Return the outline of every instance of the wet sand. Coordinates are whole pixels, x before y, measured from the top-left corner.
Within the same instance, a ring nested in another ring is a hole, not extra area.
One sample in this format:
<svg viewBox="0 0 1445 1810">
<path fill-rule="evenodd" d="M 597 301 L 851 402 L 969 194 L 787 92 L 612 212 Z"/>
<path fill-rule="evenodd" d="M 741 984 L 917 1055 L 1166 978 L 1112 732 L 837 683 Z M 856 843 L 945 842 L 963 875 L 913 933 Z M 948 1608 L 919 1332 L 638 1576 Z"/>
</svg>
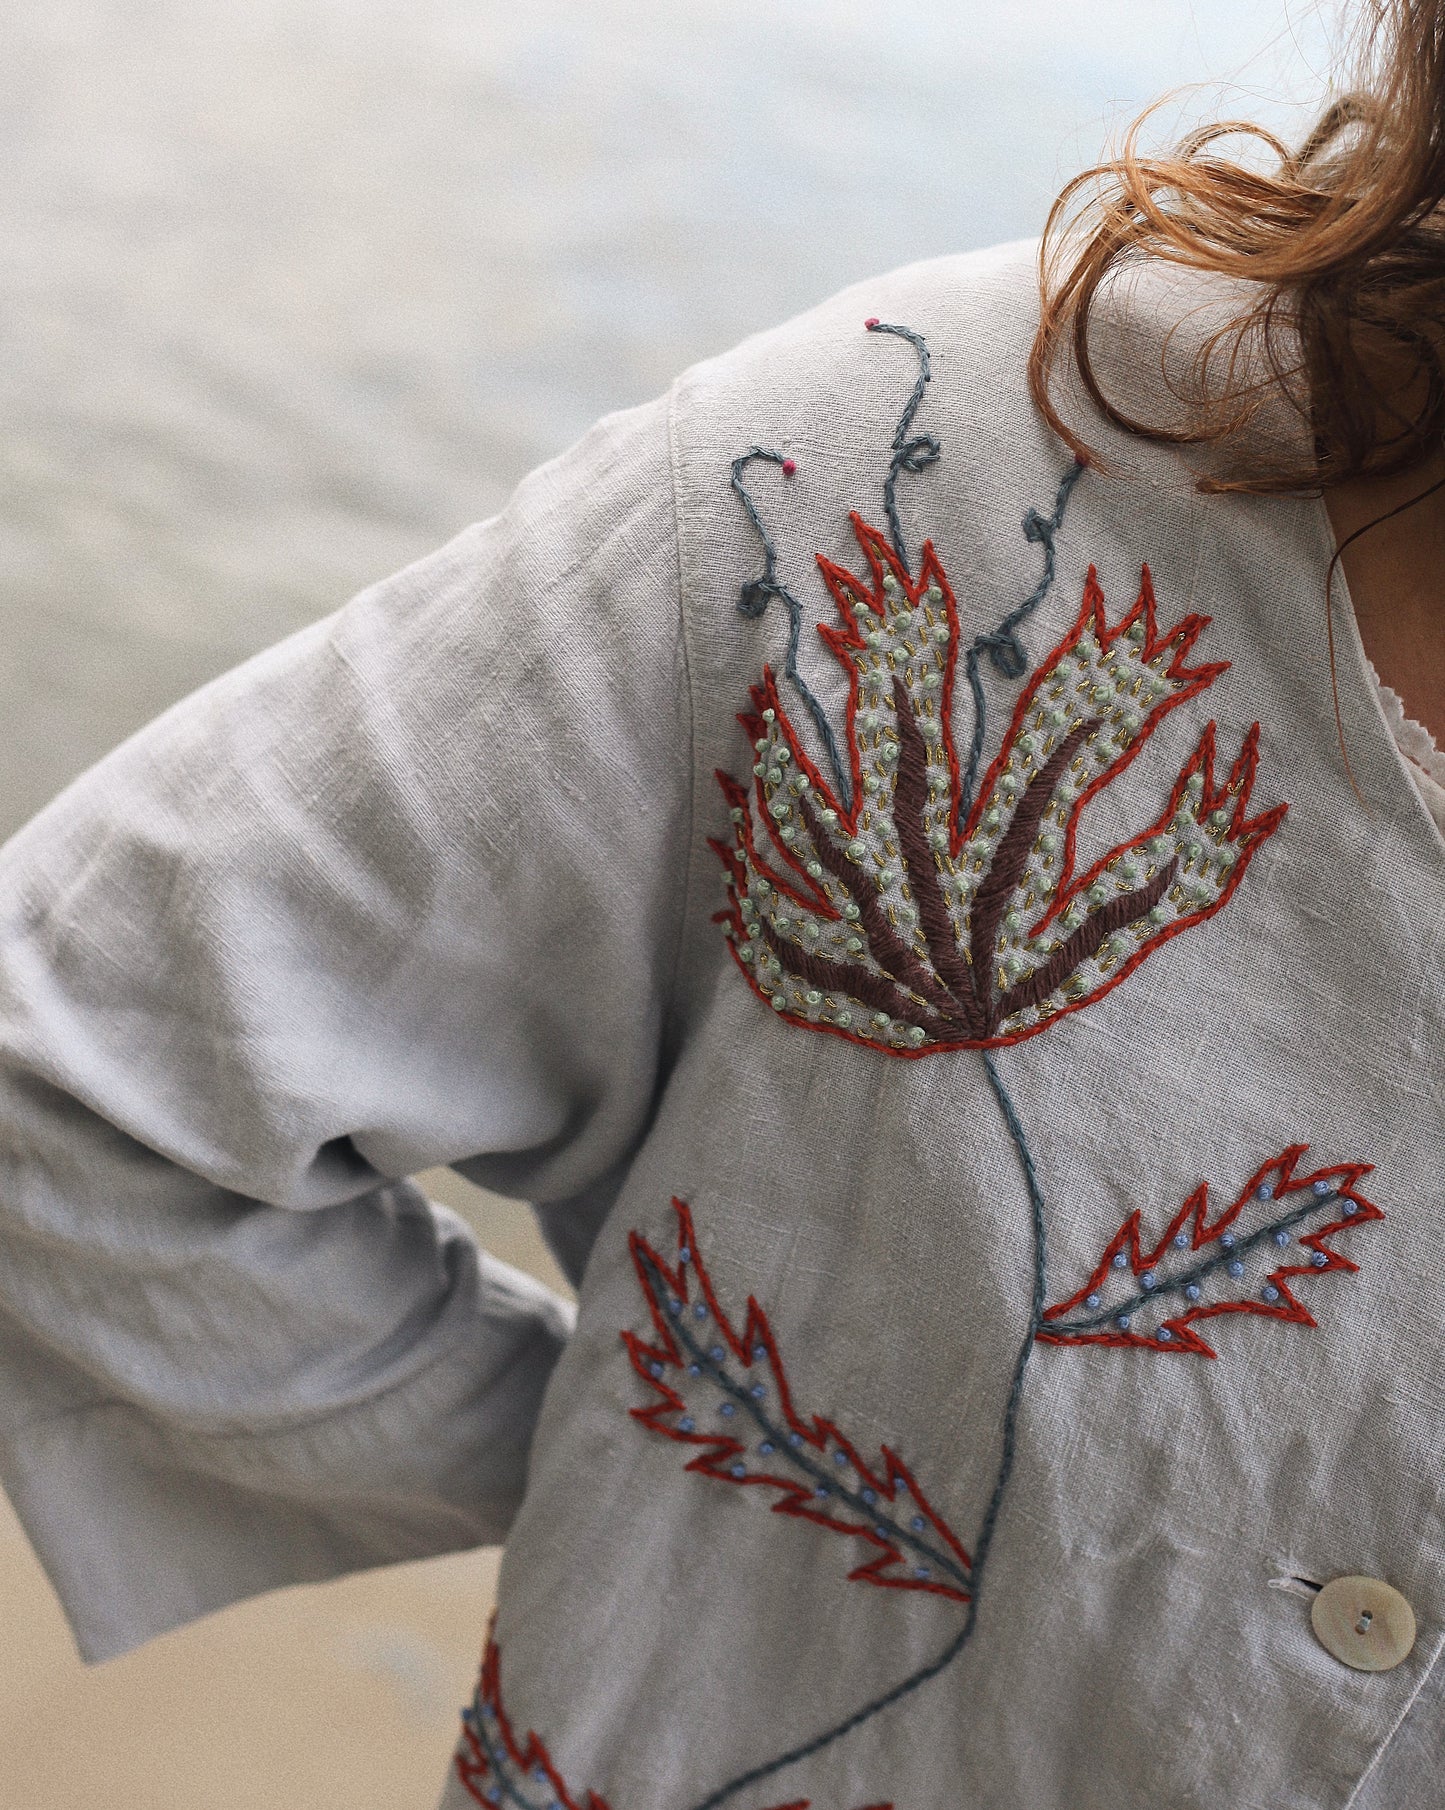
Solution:
<svg viewBox="0 0 1445 1810">
<path fill-rule="evenodd" d="M 483 1637 L 498 1555 L 472 1554 L 398 1567 L 249 1602 L 89 1673 L 78 1666 L 55 1602 L 0 1497 L 0 1592 L 7 1632 L 0 1674 L 0 1801 L 10 1810 L 59 1810 L 92 1803 L 122 1810 L 282 1810 L 420 1810 L 434 1803 Z"/>
</svg>

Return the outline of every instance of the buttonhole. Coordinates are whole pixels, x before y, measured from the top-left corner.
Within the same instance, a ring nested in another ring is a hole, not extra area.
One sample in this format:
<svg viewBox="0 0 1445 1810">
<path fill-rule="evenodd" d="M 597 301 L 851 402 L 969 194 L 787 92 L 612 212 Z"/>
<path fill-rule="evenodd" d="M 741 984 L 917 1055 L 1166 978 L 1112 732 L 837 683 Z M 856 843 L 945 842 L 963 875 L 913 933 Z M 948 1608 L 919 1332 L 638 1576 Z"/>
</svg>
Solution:
<svg viewBox="0 0 1445 1810">
<path fill-rule="evenodd" d="M 1367 1610 L 1362 1612 L 1355 1624 L 1355 1631 L 1361 1635 L 1367 1634 L 1373 1620 L 1373 1613 Z"/>
<path fill-rule="evenodd" d="M 1307 1598 L 1314 1598 L 1323 1587 L 1319 1581 L 1296 1574 L 1289 1574 L 1270 1579 L 1268 1587 Z"/>
</svg>

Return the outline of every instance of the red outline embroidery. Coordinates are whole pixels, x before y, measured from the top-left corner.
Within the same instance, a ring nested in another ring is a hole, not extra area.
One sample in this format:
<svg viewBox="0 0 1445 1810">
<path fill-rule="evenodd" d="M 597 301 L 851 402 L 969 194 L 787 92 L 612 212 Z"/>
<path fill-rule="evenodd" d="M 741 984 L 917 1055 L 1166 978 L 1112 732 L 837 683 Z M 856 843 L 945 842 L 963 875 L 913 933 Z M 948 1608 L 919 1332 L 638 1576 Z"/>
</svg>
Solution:
<svg viewBox="0 0 1445 1810">
<path fill-rule="evenodd" d="M 945 725 L 951 721 L 960 628 L 956 598 L 930 539 L 922 547 L 916 580 L 901 564 L 884 534 L 868 525 L 856 511 L 848 517 L 871 570 L 869 586 L 823 555 L 817 555 L 818 567 L 844 626 L 841 630 L 821 622 L 817 632 L 848 673 L 849 689 L 845 712 L 845 731 L 851 770 L 853 810 L 838 812 L 847 831 L 855 829 L 864 798 L 856 722 L 860 671 L 853 654 L 866 651 L 866 643 L 858 628 L 853 605 L 860 601 L 883 623 L 889 617 L 883 580 L 890 577 L 900 585 L 910 610 L 920 608 L 931 585 L 938 587 L 948 632 L 941 678 L 940 712 Z M 952 785 L 952 801 L 956 805 L 962 776 L 952 737 L 946 733 L 945 747 Z M 831 790 L 811 762 L 806 769 L 820 790 Z M 785 729 L 796 758 L 800 752 L 790 722 Z M 765 667 L 764 682 L 776 696 L 776 687 L 770 670 Z"/>
<path fill-rule="evenodd" d="M 848 1574 L 849 1579 L 894 1589 L 925 1592 L 967 1603 L 972 1564 L 969 1554 L 930 1503 L 903 1459 L 883 1446 L 881 1467 L 871 1467 L 830 1418 L 804 1419 L 794 1407 L 791 1388 L 765 1310 L 749 1295 L 743 1332 L 738 1332 L 720 1305 L 698 1248 L 691 1212 L 685 1201 L 672 1199 L 679 1223 L 677 1264 L 669 1265 L 637 1230 L 630 1233 L 629 1245 L 657 1340 L 653 1344 L 627 1329 L 622 1334 L 633 1368 L 659 1399 L 629 1410 L 636 1420 L 669 1440 L 701 1449 L 685 1468 L 724 1483 L 761 1487 L 781 1492 L 771 1510 L 864 1542 L 876 1554 Z M 782 1415 L 775 1444 L 779 1467 L 761 1469 L 749 1444 L 725 1431 L 697 1430 L 682 1392 L 693 1357 L 685 1342 L 690 1324 L 704 1325 L 768 1401 Z M 847 1459 L 830 1478 L 830 1494 L 820 1497 L 815 1486 L 823 1474 L 812 1462 L 816 1456 L 839 1457 Z M 842 1514 L 835 1505 L 844 1488 L 856 1496 L 870 1491 L 877 1501 Z M 908 1530 L 885 1531 L 905 1500 L 912 1511 Z M 788 1461 L 784 1443 L 798 1453 L 799 1475 L 778 1474 Z M 935 1573 L 940 1563 L 955 1575 L 954 1583 L 940 1581 Z M 926 1553 L 932 1561 L 923 1576 L 917 1561 Z M 896 1575 L 896 1568 L 913 1563 L 913 1575 Z M 690 1293 L 689 1276 L 697 1277 L 697 1294 Z M 707 1318 L 693 1319 L 700 1305 Z"/>
<path fill-rule="evenodd" d="M 495 1638 L 495 1613 L 490 1626 L 480 1678 L 471 1709 L 464 1713 L 462 1739 L 454 1760 L 458 1777 L 471 1798 L 489 1808 L 516 1804 L 516 1786 L 495 1778 L 495 1770 L 477 1726 L 484 1721 L 496 1730 L 502 1754 L 525 1781 L 539 1784 L 545 1779 L 560 1810 L 610 1810 L 606 1800 L 589 1791 L 579 1803 L 554 1765 L 545 1743 L 533 1731 L 519 1742 L 503 1704 L 501 1692 L 501 1654 Z M 810 1810 L 811 1799 L 800 1799 L 776 1806 L 774 1810 Z M 892 1802 L 869 1805 L 864 1810 L 895 1810 Z M 489 1788 L 486 1783 L 490 1776 L 495 1781 Z"/>
<path fill-rule="evenodd" d="M 1124 1252 L 1135 1280 L 1163 1266 L 1173 1250 L 1185 1248 L 1193 1254 L 1221 1241 L 1265 1186 L 1271 1204 L 1311 1192 L 1317 1184 L 1330 1184 L 1321 1204 L 1348 1201 L 1351 1210 L 1297 1239 L 1300 1245 L 1326 1260 L 1322 1263 L 1282 1264 L 1269 1271 L 1262 1281 L 1278 1293 L 1276 1301 L 1249 1297 L 1203 1303 L 1161 1321 L 1153 1334 L 1144 1335 L 1112 1325 L 1088 1331 L 1064 1332 L 1044 1327 L 1035 1335 L 1040 1342 L 1052 1344 L 1094 1344 L 1216 1357 L 1217 1353 L 1192 1327 L 1213 1316 L 1246 1313 L 1313 1328 L 1318 1323 L 1287 1285 L 1289 1277 L 1313 1277 L 1336 1271 L 1355 1272 L 1360 1267 L 1327 1243 L 1334 1234 L 1385 1218 L 1384 1211 L 1356 1191 L 1355 1185 L 1373 1165 L 1347 1162 L 1296 1176 L 1293 1170 L 1309 1146 L 1295 1143 L 1257 1170 L 1233 1201 L 1210 1223 L 1208 1183 L 1201 1183 L 1177 1211 L 1156 1244 L 1146 1250 L 1140 1242 L 1141 1210 L 1130 1212 L 1107 1247 L 1087 1282 L 1070 1297 L 1044 1310 L 1044 1322 L 1061 1320 L 1099 1295 L 1116 1270 L 1115 1257 Z M 1302 1217 L 1298 1211 L 1259 1227 L 1255 1240 L 1273 1232 L 1275 1224 Z M 1160 1300 L 1180 1291 L 1167 1277 L 1159 1285 Z M 1174 1240 L 1188 1232 L 1187 1247 L 1177 1247 Z M 1113 1317 L 1113 1310 L 1101 1310 L 1101 1317 Z"/>
<path fill-rule="evenodd" d="M 492 1723 L 500 1739 L 502 1752 L 522 1777 L 540 1781 L 539 1774 L 547 1780 L 562 1810 L 609 1810 L 607 1802 L 589 1791 L 580 1803 L 574 1798 L 553 1763 L 545 1743 L 534 1733 L 528 1733 L 525 1742 L 518 1742 L 501 1699 L 500 1652 L 494 1636 L 495 1614 L 489 1631 L 481 1675 L 472 1710 L 464 1719 L 462 1743 L 454 1761 L 462 1785 L 478 1803 L 490 1806 L 507 1803 L 511 1796 L 505 1783 L 499 1782 L 492 1787 L 495 1795 L 489 1795 L 483 1783 L 495 1770 L 476 1726 L 482 1719 Z"/>
<path fill-rule="evenodd" d="M 1255 851 L 1281 824 L 1287 805 L 1247 815 L 1258 762 L 1259 724 L 1252 724 L 1222 786 L 1214 782 L 1215 723 L 1207 723 L 1156 821 L 1075 875 L 1078 824 L 1085 806 L 1129 765 L 1169 713 L 1213 685 L 1229 663 L 1186 664 L 1210 618 L 1192 613 L 1161 633 L 1152 578 L 1146 565 L 1134 606 L 1111 628 L 1096 571 L 1089 569 L 1078 617 L 1027 682 L 962 833 L 956 823 L 961 779 L 951 720 L 959 631 L 957 602 L 931 543 L 924 545 L 917 578 L 903 569 L 882 533 L 850 517 L 870 572 L 865 581 L 820 555 L 818 564 L 843 626 L 819 624 L 819 633 L 849 676 L 844 728 L 854 803 L 846 809 L 812 760 L 766 667 L 739 721 L 759 752 L 751 790 L 717 772 L 735 825 L 732 841 L 710 840 L 728 875 L 729 905 L 714 918 L 727 929 L 734 959 L 755 994 L 791 1023 L 902 1057 L 1014 1044 L 1108 994 L 1172 936 L 1220 911 L 1234 895 Z M 871 721 L 891 716 L 893 765 L 886 773 L 881 730 L 872 747 L 877 769 L 865 775 L 859 739 L 860 683 L 868 639 L 891 622 L 894 640 L 869 674 Z M 871 805 L 892 875 L 875 879 L 862 856 L 844 855 Z M 1091 755 L 1103 765 L 1064 806 L 1060 796 Z M 1052 813 L 1061 822 L 1063 846 L 1056 871 L 1046 826 Z M 910 907 L 902 917 L 884 890 L 901 876 Z M 1132 889 L 1113 870 L 1136 876 L 1142 863 L 1151 880 Z M 931 763 L 947 768 L 947 798 L 930 774 Z M 897 813 L 907 785 L 908 821 Z"/>
<path fill-rule="evenodd" d="M 1164 676 L 1181 687 L 1160 701 L 1145 717 L 1132 744 L 1076 798 L 1066 829 L 1060 896 L 1035 928 L 1042 928 L 1068 901 L 1062 896 L 1072 870 L 1078 820 L 1085 805 L 1130 764 L 1169 713 L 1211 686 L 1229 667 L 1229 662 L 1216 662 L 1189 669 L 1183 662 L 1212 618 L 1196 614 L 1187 615 L 1162 637 L 1158 632 L 1156 599 L 1150 569 L 1146 563 L 1141 569 L 1140 591 L 1134 605 L 1112 630 L 1108 627 L 1105 597 L 1094 566 L 1088 569 L 1079 616 L 1064 637 L 1040 662 L 1020 695 L 999 753 L 984 775 L 962 841 L 975 833 L 990 793 L 995 789 L 1011 749 L 1038 695 L 1063 657 L 1072 654 L 1086 631 L 1091 631 L 1105 654 L 1126 638 L 1134 625 L 1142 623 L 1146 634 L 1138 655 L 1145 665 L 1172 646 L 1175 652 Z"/>
</svg>

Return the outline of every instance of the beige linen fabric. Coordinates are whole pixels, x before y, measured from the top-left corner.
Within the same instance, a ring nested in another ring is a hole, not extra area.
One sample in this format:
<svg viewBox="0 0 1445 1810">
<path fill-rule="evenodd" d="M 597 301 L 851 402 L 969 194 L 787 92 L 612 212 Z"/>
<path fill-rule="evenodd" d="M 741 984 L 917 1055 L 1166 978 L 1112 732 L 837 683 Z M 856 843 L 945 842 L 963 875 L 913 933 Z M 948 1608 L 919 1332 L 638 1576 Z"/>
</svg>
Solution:
<svg viewBox="0 0 1445 1810">
<path fill-rule="evenodd" d="M 689 1810 L 848 1721 L 954 1645 L 964 1611 L 952 1597 L 849 1580 L 867 1549 L 805 1518 L 768 1512 L 778 1495 L 685 1469 L 693 1454 L 629 1412 L 655 1399 L 621 1336 L 655 1337 L 629 1233 L 672 1260 L 681 1196 L 723 1309 L 765 1308 L 801 1416 L 827 1415 L 865 1458 L 891 1448 L 966 1546 L 985 1519 L 1032 1283 L 1029 1194 L 978 1050 L 902 1059 L 784 1021 L 747 987 L 718 930 L 728 812 L 713 769 L 748 779 L 754 752 L 734 714 L 787 641 L 784 603 L 750 618 L 736 604 L 763 557 L 727 473 L 756 444 L 797 462 L 748 474 L 804 619 L 800 664 L 837 725 L 847 686 L 809 625 L 831 614 L 813 556 L 865 571 L 848 510 L 881 526 L 890 443 L 916 368 L 906 341 L 863 331 L 869 315 L 925 334 L 934 371 L 915 429 L 938 436 L 943 456 L 897 485 L 906 545 L 931 539 L 957 596 L 963 642 L 996 625 L 1039 581 L 1024 512 L 1051 507 L 1067 462 L 1026 401 L 1033 251 L 1015 247 L 880 278 L 684 377 L 667 403 L 606 424 L 492 522 L 187 704 L 88 777 L 4 852 L 0 984 L 6 988 L 0 1254 L 5 1480 L 92 1655 L 288 1579 L 509 1533 L 496 1634 L 508 1728 L 546 1743 L 513 1766 L 495 1718 L 482 1724 L 496 1763 L 449 1779 L 443 1802 Z M 1262 725 L 1253 809 L 1290 806 L 1225 908 L 1170 940 L 1112 991 L 994 1058 L 1032 1152 L 1046 1211 L 1049 1301 L 1071 1294 L 1136 1207 L 1155 1238 L 1201 1180 L 1219 1207 L 1286 1145 L 1308 1143 L 1307 1167 L 1372 1163 L 1360 1187 L 1387 1215 L 1334 1240 L 1359 1267 L 1298 1282 L 1316 1328 L 1242 1313 L 1205 1322 L 1217 1357 L 1089 1345 L 1036 1347 L 1021 1389 L 1017 1455 L 968 1642 L 947 1667 L 817 1750 L 728 1794 L 735 1806 L 918 1810 L 1318 1810 L 1436 1803 L 1431 1763 L 1442 1617 L 1440 896 L 1445 850 L 1393 747 L 1356 640 L 1343 647 L 1341 699 L 1368 815 L 1342 783 L 1318 621 L 1329 529 L 1318 504 L 1200 497 L 1180 456 L 1110 440 L 1119 476 L 1081 478 L 1057 538 L 1057 581 L 1020 634 L 1036 660 L 1074 623 L 1091 565 L 1118 622 L 1150 564 L 1163 628 L 1196 611 L 1213 619 L 1189 657 L 1230 668 L 1171 715 L 1087 812 L 1083 861 L 1149 825 L 1210 719 L 1222 776 L 1255 722 Z M 532 1199 L 581 1296 L 577 1319 L 488 1262 L 403 1179 L 436 1161 Z M 1413 1603 L 1421 1638 L 1403 1666 L 1371 1678 L 1345 1670 L 1310 1635 L 1309 1584 L 1354 1571 L 1389 1579 Z M 1018 688 L 989 671 L 991 756 Z M 1151 343 L 1137 310 L 1113 350 L 1126 374 Z M 963 686 L 950 701 L 959 744 L 973 726 Z"/>
<path fill-rule="evenodd" d="M 93 1659 L 242 1596 L 364 1565 L 501 1539 L 519 1498 L 538 1399 L 570 1324 L 569 1310 L 528 1278 L 479 1256 L 460 1221 L 427 1205 L 406 1176 L 446 1161 L 500 1190 L 568 1204 L 549 1220 L 564 1263 L 575 1265 L 616 1169 L 646 1122 L 660 1056 L 661 1003 L 675 954 L 690 780 L 677 649 L 672 510 L 662 408 L 609 424 L 524 483 L 506 512 L 196 695 L 111 756 L 6 846 L 0 868 L 0 1476 Z M 615 861 L 656 881 L 633 892 Z M 544 979 L 555 949 L 567 973 Z"/>
</svg>

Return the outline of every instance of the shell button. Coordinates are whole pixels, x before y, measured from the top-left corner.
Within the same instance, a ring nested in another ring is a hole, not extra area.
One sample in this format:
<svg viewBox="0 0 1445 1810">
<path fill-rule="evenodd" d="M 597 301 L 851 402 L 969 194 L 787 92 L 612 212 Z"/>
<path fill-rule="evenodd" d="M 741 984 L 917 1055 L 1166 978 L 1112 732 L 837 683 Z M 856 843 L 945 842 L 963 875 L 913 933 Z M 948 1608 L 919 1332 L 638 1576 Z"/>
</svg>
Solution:
<svg viewBox="0 0 1445 1810">
<path fill-rule="evenodd" d="M 1339 1662 L 1350 1668 L 1369 1672 L 1391 1671 L 1409 1655 L 1416 1640 L 1416 1622 L 1410 1603 L 1397 1590 L 1381 1580 L 1365 1576 L 1338 1577 L 1322 1587 L 1314 1601 L 1311 1613 L 1313 1630 L 1324 1648 Z"/>
</svg>

